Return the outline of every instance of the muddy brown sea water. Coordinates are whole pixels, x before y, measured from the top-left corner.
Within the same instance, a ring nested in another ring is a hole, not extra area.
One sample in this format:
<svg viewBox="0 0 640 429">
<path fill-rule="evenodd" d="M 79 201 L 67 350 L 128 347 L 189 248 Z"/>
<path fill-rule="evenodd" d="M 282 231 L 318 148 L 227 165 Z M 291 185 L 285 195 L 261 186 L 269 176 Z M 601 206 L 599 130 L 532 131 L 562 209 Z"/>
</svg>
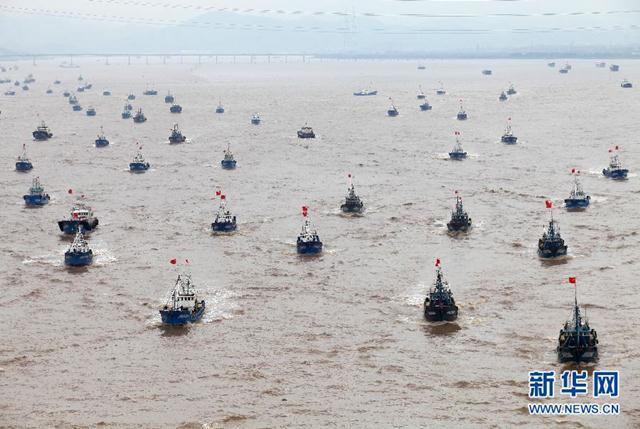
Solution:
<svg viewBox="0 0 640 429">
<path fill-rule="evenodd" d="M 3 73 L 14 80 L 32 73 L 37 80 L 28 92 L 0 97 L 0 207 L 0 316 L 3 340 L 0 349 L 0 427 L 212 428 L 217 427 L 471 427 L 636 427 L 640 426 L 638 248 L 640 97 L 637 89 L 620 89 L 623 76 L 640 85 L 640 62 L 622 59 L 619 74 L 596 68 L 591 60 L 573 61 L 573 71 L 563 76 L 542 61 L 428 61 L 423 72 L 412 62 L 331 62 L 252 64 L 134 64 L 85 58 L 77 69 L 58 68 L 58 61 L 20 62 L 20 70 Z M 579 298 L 600 338 L 600 361 L 592 368 L 621 370 L 621 415 L 605 417 L 533 417 L 528 414 L 528 370 L 565 370 L 554 355 L 558 331 L 570 314 L 573 295 L 567 276 L 578 277 Z M 190 260 L 190 273 L 208 305 L 203 321 L 183 329 L 162 328 L 158 313 L 176 276 L 169 259 Z M 101 223 L 88 239 L 97 259 L 87 270 L 69 270 L 61 263 L 70 239 L 61 236 L 55 222 L 67 215 L 76 195 L 85 195 Z M 434 277 L 434 258 L 439 257 L 461 311 L 457 324 L 435 326 L 422 320 L 422 301 Z M 555 201 L 554 215 L 569 246 L 569 256 L 557 264 L 540 262 L 535 247 L 548 217 L 543 200 Z M 326 247 L 321 257 L 301 259 L 294 250 L 305 204 Z M 214 237 L 209 230 L 217 204 L 212 198 L 220 186 L 240 223 L 236 234 Z M 578 168 L 593 204 L 583 213 L 567 213 L 559 207 L 571 188 L 570 168 Z M 468 236 L 450 237 L 445 228 L 458 189 L 475 224 Z M 368 209 L 363 217 L 343 217 L 338 208 L 345 194 L 349 172 Z M 601 177 L 611 145 L 620 145 L 622 159 L 632 173 L 626 182 L 614 182 Z M 38 175 L 53 201 L 41 209 L 26 209 L 21 198 Z M 82 107 L 95 106 L 97 117 L 72 111 L 61 91 L 75 90 L 80 72 L 94 88 L 78 95 Z M 143 125 L 119 118 L 125 95 L 132 91 L 149 120 Z M 139 141 L 152 168 L 144 174 L 132 175 L 126 170 Z M 470 158 L 459 163 L 446 160 L 458 129 Z M 12 166 L 24 142 L 35 167 L 30 173 L 16 173 Z M 218 164 L 229 141 L 239 164 L 235 171 L 223 171 Z M 55 135 L 47 142 L 32 142 L 31 132 L 42 118 Z M 512 147 L 498 143 L 508 116 L 520 141 Z M 189 140 L 185 145 L 168 145 L 167 136 L 177 122 Z M 184 109 L 180 115 L 171 114 L 162 99 L 169 89 Z M 414 95 L 421 84 L 434 110 L 421 113 Z M 295 131 L 307 122 L 319 136 L 313 141 L 298 141 Z M 101 125 L 112 144 L 99 150 L 92 145 Z M 380 93 L 374 97 L 353 97 L 352 92 L 372 84 Z M 511 81 L 519 92 L 504 103 L 496 99 Z M 385 117 L 390 95 L 401 113 L 397 118 Z M 463 99 L 470 120 L 456 121 L 459 99 Z M 159 90 L 158 96 L 141 95 L 147 84 Z M 253 127 L 248 120 L 257 111 L 264 123 Z M 227 109 L 223 115 L 213 113 L 219 99 Z M 441 80 L 448 94 L 434 95 Z M 479 73 L 489 66 L 494 76 Z"/>
</svg>

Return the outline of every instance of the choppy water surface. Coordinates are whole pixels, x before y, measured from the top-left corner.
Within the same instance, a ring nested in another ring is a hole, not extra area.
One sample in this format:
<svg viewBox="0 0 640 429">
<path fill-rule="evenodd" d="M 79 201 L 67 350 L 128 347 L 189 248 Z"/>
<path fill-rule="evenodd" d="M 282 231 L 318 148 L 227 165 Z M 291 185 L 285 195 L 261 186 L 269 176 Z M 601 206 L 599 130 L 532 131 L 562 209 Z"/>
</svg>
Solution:
<svg viewBox="0 0 640 429">
<path fill-rule="evenodd" d="M 16 80 L 32 72 L 38 81 L 14 97 L 1 96 L 0 272 L 4 287 L 0 303 L 3 339 L 0 349 L 0 426 L 229 427 L 427 427 L 636 427 L 640 424 L 638 254 L 639 94 L 618 85 L 624 76 L 640 86 L 640 62 L 622 60 L 619 74 L 595 68 L 592 61 L 573 61 L 573 71 L 563 76 L 542 61 L 432 61 L 423 72 L 412 62 L 357 62 L 300 64 L 118 65 L 86 60 L 80 69 L 61 69 L 54 63 L 20 63 L 20 70 L 3 74 Z M 600 337 L 600 368 L 622 371 L 620 417 L 529 417 L 527 371 L 563 368 L 554 355 L 558 331 L 570 312 L 574 293 L 567 281 L 569 275 L 578 277 L 579 297 Z M 175 280 L 169 258 L 190 259 L 193 278 L 208 303 L 204 321 L 184 329 L 162 329 L 157 311 Z M 543 201 L 549 197 L 559 207 L 571 189 L 570 168 L 579 168 L 594 203 L 583 213 L 554 212 L 570 251 L 563 263 L 543 263 L 536 257 L 535 246 L 548 218 Z M 68 188 L 85 195 L 101 222 L 88 241 L 98 256 L 88 270 L 67 270 L 61 262 L 70 240 L 61 236 L 55 222 L 67 215 L 74 198 L 66 193 Z M 435 257 L 439 257 L 461 310 L 457 325 L 433 326 L 422 319 L 422 301 L 434 277 Z M 294 254 L 302 205 L 307 205 L 326 247 L 322 257 L 307 259 Z M 217 204 L 212 198 L 219 185 L 240 220 L 237 234 L 213 237 L 208 230 Z M 460 191 L 476 227 L 465 237 L 451 238 L 445 230 L 456 189 Z M 356 186 L 368 209 L 364 217 L 343 217 L 337 209 L 346 192 L 347 172 L 354 174 Z M 608 161 L 607 148 L 620 144 L 623 161 L 633 173 L 627 182 L 610 182 L 599 174 Z M 25 209 L 21 199 L 36 174 L 53 199 L 42 209 Z M 61 92 L 75 89 L 80 72 L 94 88 L 77 96 L 84 108 L 95 106 L 96 118 L 72 111 Z M 125 94 L 132 91 L 149 119 L 143 125 L 120 119 Z M 153 169 L 137 176 L 126 171 L 139 141 Z M 460 163 L 446 160 L 458 129 L 470 158 Z M 24 142 L 35 167 L 31 173 L 15 173 L 12 166 Z M 32 142 L 31 132 L 43 118 L 55 134 L 49 142 Z M 219 163 L 229 141 L 239 164 L 235 171 L 220 170 Z M 498 141 L 509 116 L 519 143 L 508 147 Z M 176 121 L 190 142 L 169 146 L 166 138 Z M 318 133 L 315 141 L 298 141 L 295 131 L 307 122 Z M 184 109 L 181 115 L 171 114 L 163 99 L 169 89 Z M 434 108 L 421 113 L 415 95 L 421 84 Z M 92 143 L 101 125 L 112 145 L 97 150 Z M 372 83 L 380 95 L 354 98 L 350 93 Z M 501 104 L 496 98 L 512 81 L 519 93 Z M 391 95 L 401 114 L 394 119 L 384 116 Z M 455 121 L 460 97 L 469 115 L 468 122 Z M 157 97 L 141 95 L 147 83 L 160 91 Z M 248 123 L 254 111 L 264 118 L 260 127 Z M 219 99 L 227 108 L 223 115 L 213 114 Z M 448 95 L 434 95 L 441 80 Z M 494 69 L 493 77 L 479 73 L 485 66 Z"/>
</svg>

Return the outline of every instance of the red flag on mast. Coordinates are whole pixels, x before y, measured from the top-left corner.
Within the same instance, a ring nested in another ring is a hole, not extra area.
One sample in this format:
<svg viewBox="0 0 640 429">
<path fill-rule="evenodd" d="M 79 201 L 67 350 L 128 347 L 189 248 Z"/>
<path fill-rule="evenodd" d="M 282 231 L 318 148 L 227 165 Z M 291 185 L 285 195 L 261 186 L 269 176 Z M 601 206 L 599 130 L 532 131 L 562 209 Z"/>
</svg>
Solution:
<svg viewBox="0 0 640 429">
<path fill-rule="evenodd" d="M 217 191 L 216 192 L 216 196 L 220 196 L 221 195 L 221 191 L 219 190 Z"/>
<path fill-rule="evenodd" d="M 576 284 L 576 277 L 569 277 L 569 283 L 574 284 Z"/>
<path fill-rule="evenodd" d="M 226 195 L 222 194 L 223 195 L 220 195 L 221 200 L 225 200 L 226 199 Z"/>
<path fill-rule="evenodd" d="M 171 259 L 170 262 L 169 260 L 170 264 L 175 265 L 177 264 L 177 259 L 173 258 L 175 259 Z"/>
<path fill-rule="evenodd" d="M 552 207 L 552 201 L 550 200 L 546 200 L 545 202 L 546 208 L 551 209 Z"/>
<path fill-rule="evenodd" d="M 439 258 L 437 258 L 435 264 L 436 267 L 439 267 L 441 262 Z"/>
<path fill-rule="evenodd" d="M 74 190 L 70 189 L 68 190 L 68 194 L 72 194 L 74 192 L 72 191 Z"/>
<path fill-rule="evenodd" d="M 576 173 L 576 169 L 574 168 L 572 168 L 571 173 L 574 174 Z"/>
</svg>

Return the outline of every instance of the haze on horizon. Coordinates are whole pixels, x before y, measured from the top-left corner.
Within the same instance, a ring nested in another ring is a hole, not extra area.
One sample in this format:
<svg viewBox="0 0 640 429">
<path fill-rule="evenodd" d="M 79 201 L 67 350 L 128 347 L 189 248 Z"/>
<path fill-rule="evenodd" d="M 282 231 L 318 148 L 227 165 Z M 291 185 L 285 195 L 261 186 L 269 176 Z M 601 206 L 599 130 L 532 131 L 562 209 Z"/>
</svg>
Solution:
<svg viewBox="0 0 640 429">
<path fill-rule="evenodd" d="M 592 49 L 638 52 L 640 4 L 632 0 L 595 1 L 591 0 L 566 0 L 561 2 L 548 0 L 468 0 L 464 1 L 398 0 L 343 1 L 331 0 L 315 3 L 299 0 L 275 0 L 267 2 L 251 0 L 75 0 L 4 0 L 0 5 L 0 53 L 54 54 L 59 53 L 138 53 L 145 52 L 280 53 L 354 54 L 407 53 L 421 52 L 439 54 L 585 50 Z"/>
</svg>

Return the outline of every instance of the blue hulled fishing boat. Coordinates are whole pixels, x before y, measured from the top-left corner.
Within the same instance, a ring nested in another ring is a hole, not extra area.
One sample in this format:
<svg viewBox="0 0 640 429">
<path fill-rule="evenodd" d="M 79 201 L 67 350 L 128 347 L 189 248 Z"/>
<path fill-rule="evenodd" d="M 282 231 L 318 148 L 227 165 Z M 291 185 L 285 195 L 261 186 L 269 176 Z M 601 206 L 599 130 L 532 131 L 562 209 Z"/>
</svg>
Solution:
<svg viewBox="0 0 640 429">
<path fill-rule="evenodd" d="M 590 327 L 587 317 L 583 318 L 577 303 L 577 285 L 575 277 L 570 277 L 569 282 L 576 285 L 574 292 L 574 308 L 572 314 L 572 319 L 566 322 L 559 333 L 557 351 L 558 358 L 560 362 L 574 362 L 578 364 L 581 362 L 592 362 L 597 360 L 598 356 L 598 343 L 597 332 Z"/>
<path fill-rule="evenodd" d="M 29 171 L 34 168 L 33 167 L 33 166 L 27 155 L 26 150 L 26 146 L 27 145 L 23 144 L 23 150 L 22 154 L 17 157 L 17 161 L 16 162 L 15 167 L 17 171 Z"/>
<path fill-rule="evenodd" d="M 72 108 L 73 111 L 82 111 L 83 108 L 82 107 L 80 104 L 74 104 Z"/>
<path fill-rule="evenodd" d="M 420 85 L 419 84 L 419 89 L 417 93 L 416 98 L 420 100 L 421 99 L 425 99 L 426 96 L 425 95 Z"/>
<path fill-rule="evenodd" d="M 555 62 L 549 62 L 547 65 L 548 67 L 553 68 L 557 65 L 556 64 Z"/>
<path fill-rule="evenodd" d="M 136 96 L 132 93 L 130 93 L 127 97 L 128 100 L 135 100 L 136 98 Z"/>
<path fill-rule="evenodd" d="M 104 147 L 109 145 L 109 141 L 105 136 L 103 131 L 103 127 L 101 125 L 100 129 L 100 133 L 95 141 L 95 146 L 98 147 Z"/>
<path fill-rule="evenodd" d="M 436 95 L 444 95 L 446 94 L 446 90 L 443 87 L 443 86 L 442 82 L 438 82 L 440 83 L 440 87 L 436 90 Z"/>
<path fill-rule="evenodd" d="M 457 120 L 467 120 L 468 118 L 468 116 L 466 112 L 463 107 L 462 100 L 460 100 L 460 108 L 458 113 L 457 114 Z"/>
<path fill-rule="evenodd" d="M 508 118 L 507 126 L 506 127 L 505 132 L 502 136 L 501 138 L 501 142 L 507 144 L 516 144 L 518 138 L 513 133 L 511 125 L 511 118 Z"/>
<path fill-rule="evenodd" d="M 226 195 L 220 193 L 220 191 L 216 191 L 216 196 L 219 196 L 221 200 L 219 208 L 214 220 L 211 225 L 213 232 L 230 232 L 235 231 L 237 227 L 236 216 L 231 213 L 226 206 Z"/>
<path fill-rule="evenodd" d="M 70 92 L 68 91 L 64 91 L 63 94 L 63 96 L 68 98 L 69 96 L 70 98 Z"/>
<path fill-rule="evenodd" d="M 142 152 L 142 146 L 138 146 L 138 150 L 131 163 L 129 163 L 129 168 L 131 172 L 144 172 L 150 168 L 150 164 L 144 158 Z"/>
<path fill-rule="evenodd" d="M 387 115 L 391 117 L 395 117 L 399 115 L 399 111 L 398 110 L 394 104 L 392 99 L 390 98 L 389 97 L 390 105 L 390 106 L 387 111 Z"/>
<path fill-rule="evenodd" d="M 196 322 L 202 318 L 205 310 L 205 299 L 199 300 L 197 293 L 193 285 L 189 274 L 178 275 L 174 288 L 168 301 L 159 311 L 163 323 L 171 326 L 182 325 Z"/>
<path fill-rule="evenodd" d="M 169 104 L 174 102 L 174 97 L 169 91 L 165 97 L 164 100 L 165 103 Z"/>
<path fill-rule="evenodd" d="M 499 101 L 504 101 L 508 100 L 508 98 L 507 94 L 503 91 L 502 91 L 499 97 Z"/>
<path fill-rule="evenodd" d="M 510 84 L 509 89 L 508 87 L 507 94 L 509 95 L 513 95 L 517 94 L 517 91 L 515 89 L 513 84 Z"/>
<path fill-rule="evenodd" d="M 133 117 L 133 122 L 136 123 L 141 123 L 146 122 L 147 118 L 146 117 L 143 113 L 141 108 L 139 108 Z"/>
<path fill-rule="evenodd" d="M 261 119 L 257 112 L 256 113 L 252 115 L 251 120 L 250 119 L 251 124 L 255 125 L 259 125 L 261 123 Z"/>
<path fill-rule="evenodd" d="M 568 246 L 565 243 L 560 234 L 557 224 L 553 218 L 552 203 L 549 199 L 545 203 L 547 208 L 550 209 L 551 217 L 547 228 L 543 234 L 542 238 L 539 239 L 538 246 L 538 255 L 542 258 L 552 258 L 566 255 Z"/>
<path fill-rule="evenodd" d="M 40 125 L 36 128 L 36 130 L 32 132 L 33 137 L 35 140 L 42 141 L 47 140 L 53 136 L 52 132 L 51 132 L 44 121 L 42 121 Z"/>
<path fill-rule="evenodd" d="M 31 188 L 29 190 L 29 194 L 23 195 L 23 198 L 27 206 L 42 206 L 46 204 L 50 201 L 50 196 L 44 192 L 44 188 L 42 186 L 40 182 L 39 177 L 33 179 Z"/>
<path fill-rule="evenodd" d="M 65 253 L 65 260 L 64 258 L 65 265 L 76 267 L 81 266 L 86 266 L 91 264 L 93 260 L 93 253 L 85 239 L 82 232 L 82 227 L 80 226 L 77 231 L 74 240 L 67 251 Z"/>
<path fill-rule="evenodd" d="M 222 104 L 220 103 L 219 103 L 215 110 L 215 113 L 220 114 L 224 113 L 225 110 Z"/>
<path fill-rule="evenodd" d="M 59 230 L 66 234 L 75 234 L 78 232 L 78 228 L 81 227 L 82 231 L 89 232 L 96 228 L 99 223 L 98 219 L 93 214 L 91 207 L 79 201 L 74 204 L 72 208 L 70 218 L 64 220 L 58 221 Z"/>
<path fill-rule="evenodd" d="M 158 91 L 154 89 L 151 89 L 147 87 L 147 88 L 143 93 L 143 95 L 154 96 L 158 94 Z"/>
<path fill-rule="evenodd" d="M 308 207 L 303 205 L 302 210 L 304 221 L 301 232 L 298 236 L 296 245 L 298 254 L 307 255 L 318 254 L 322 251 L 323 245 L 315 229 L 314 230 L 308 217 Z"/>
<path fill-rule="evenodd" d="M 451 322 L 456 320 L 458 316 L 458 308 L 452 293 L 447 282 L 443 278 L 442 271 L 440 265 L 440 259 L 436 259 L 436 278 L 433 286 L 430 290 L 424 302 L 424 316 L 427 321 L 434 322 Z"/>
<path fill-rule="evenodd" d="M 173 113 L 180 113 L 182 112 L 182 108 L 181 105 L 173 103 L 170 107 L 170 112 Z"/>
<path fill-rule="evenodd" d="M 432 109 L 432 105 L 429 104 L 428 100 L 425 98 L 423 103 L 419 105 L 421 111 L 427 111 Z"/>
<path fill-rule="evenodd" d="M 304 139 L 315 138 L 315 134 L 312 128 L 305 124 L 301 129 L 297 131 L 297 134 L 298 138 Z"/>
<path fill-rule="evenodd" d="M 618 72 L 619 70 L 619 65 L 615 64 L 611 64 L 609 68 L 610 70 L 610 71 L 614 72 Z"/>
<path fill-rule="evenodd" d="M 102 95 L 105 96 L 111 96 L 111 91 L 106 89 L 104 89 Z"/>
<path fill-rule="evenodd" d="M 364 205 L 359 196 L 355 192 L 355 190 L 351 174 L 348 174 L 349 182 L 348 192 L 344 202 L 341 207 L 342 212 L 346 213 L 357 214 L 361 214 L 364 210 Z"/>
<path fill-rule="evenodd" d="M 454 160 L 461 160 L 466 158 L 467 157 L 467 153 L 463 148 L 461 142 L 460 132 L 456 131 L 455 133 L 456 137 L 456 142 L 451 152 L 449 152 L 449 157 Z"/>
<path fill-rule="evenodd" d="M 622 165 L 618 155 L 619 146 L 615 146 L 615 149 L 609 149 L 610 156 L 610 160 L 609 167 L 602 170 L 602 172 L 605 177 L 611 178 L 615 180 L 623 180 L 627 178 L 628 173 L 628 169 L 622 167 Z"/>
<path fill-rule="evenodd" d="M 454 210 L 452 210 L 451 217 L 450 221 L 447 223 L 447 227 L 450 232 L 467 232 L 472 226 L 472 220 L 464 209 L 462 202 L 462 198 L 458 195 L 458 191 L 456 191 L 456 205 Z"/>
<path fill-rule="evenodd" d="M 8 90 L 4 92 L 4 95 L 7 96 L 15 96 L 16 94 L 16 92 L 11 90 Z"/>
<path fill-rule="evenodd" d="M 224 152 L 224 157 L 222 161 L 221 160 L 221 165 L 223 169 L 235 169 L 236 167 L 236 161 L 231 151 L 230 150 L 230 144 L 229 142 L 227 148 Z"/>
<path fill-rule="evenodd" d="M 631 82 L 626 79 L 624 79 L 621 83 L 621 87 L 624 88 L 632 88 L 633 86 Z"/>
<path fill-rule="evenodd" d="M 86 115 L 89 116 L 96 116 L 96 112 L 95 108 L 94 108 L 90 106 L 86 111 Z"/>
<path fill-rule="evenodd" d="M 54 91 L 50 88 L 49 87 L 46 91 L 46 94 L 52 94 L 53 92 Z"/>
<path fill-rule="evenodd" d="M 354 96 L 373 96 L 377 95 L 377 90 L 363 89 L 359 91 L 353 93 Z"/>
<path fill-rule="evenodd" d="M 482 70 L 482 74 L 485 75 L 492 75 L 492 70 L 488 69 L 484 69 L 486 70 Z"/>
<path fill-rule="evenodd" d="M 131 109 L 127 108 L 129 107 L 133 107 L 129 104 L 125 104 L 125 105 L 121 114 L 122 119 L 127 119 L 131 118 Z"/>
<path fill-rule="evenodd" d="M 574 175 L 574 184 L 570 194 L 570 197 L 564 200 L 565 204 L 565 208 L 570 211 L 574 210 L 584 210 L 589 206 L 590 202 L 590 196 L 585 194 L 583 190 L 582 186 L 578 179 L 578 173 L 575 168 L 571 170 Z"/>
<path fill-rule="evenodd" d="M 176 123 L 171 131 L 171 135 L 169 137 L 169 143 L 172 144 L 178 144 L 183 143 L 186 141 L 186 137 L 182 134 L 178 127 L 178 124 Z"/>
<path fill-rule="evenodd" d="M 68 97 L 68 101 L 70 105 L 76 105 L 78 104 L 78 100 L 76 96 L 75 95 L 71 95 Z"/>
</svg>

